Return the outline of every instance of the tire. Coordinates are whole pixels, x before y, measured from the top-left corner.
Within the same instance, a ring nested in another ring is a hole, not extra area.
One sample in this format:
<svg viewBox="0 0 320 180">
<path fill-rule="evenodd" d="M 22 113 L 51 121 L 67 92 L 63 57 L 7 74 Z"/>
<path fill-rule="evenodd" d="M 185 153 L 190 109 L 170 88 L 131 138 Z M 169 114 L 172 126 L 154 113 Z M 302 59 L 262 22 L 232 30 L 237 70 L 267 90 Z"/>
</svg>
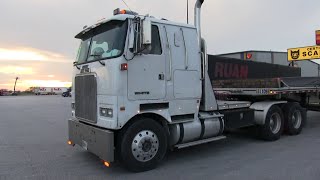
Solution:
<svg viewBox="0 0 320 180">
<path fill-rule="evenodd" d="M 133 172 L 138 172 L 147 171 L 155 168 L 164 158 L 166 154 L 167 150 L 167 144 L 168 140 L 165 128 L 160 125 L 159 123 L 152 119 L 142 117 L 142 118 L 131 124 L 121 132 L 118 140 L 120 143 L 118 147 L 118 151 L 120 151 L 119 156 L 121 163 L 129 170 Z"/>
<path fill-rule="evenodd" d="M 284 126 L 284 118 L 282 110 L 278 107 L 278 106 L 274 105 L 268 110 L 266 117 L 265 122 L 266 123 L 258 128 L 261 138 L 267 141 L 274 141 L 279 140 L 283 132 Z"/>
<path fill-rule="evenodd" d="M 296 135 L 300 134 L 302 130 L 305 125 L 307 117 L 306 116 L 306 110 L 303 108 L 297 103 L 287 103 L 283 108 L 285 124 L 284 122 L 284 132 L 287 134 L 292 135 Z"/>
</svg>

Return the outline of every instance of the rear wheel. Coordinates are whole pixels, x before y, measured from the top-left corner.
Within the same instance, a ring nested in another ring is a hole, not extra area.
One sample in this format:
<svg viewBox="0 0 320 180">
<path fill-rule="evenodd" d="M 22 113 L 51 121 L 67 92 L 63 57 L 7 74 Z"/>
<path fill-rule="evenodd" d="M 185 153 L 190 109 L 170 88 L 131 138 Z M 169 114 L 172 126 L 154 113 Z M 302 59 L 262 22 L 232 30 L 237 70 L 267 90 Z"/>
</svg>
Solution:
<svg viewBox="0 0 320 180">
<path fill-rule="evenodd" d="M 298 103 L 287 103 L 283 108 L 285 120 L 285 125 L 284 130 L 287 134 L 292 135 L 296 135 L 300 134 L 306 122 L 306 110 L 301 107 Z"/>
<path fill-rule="evenodd" d="M 275 105 L 273 105 L 269 110 L 266 116 L 265 123 L 265 124 L 259 127 L 259 131 L 262 139 L 269 141 L 274 141 L 280 139 L 281 135 L 283 131 L 284 123 L 284 118 L 282 110 L 277 106 Z"/>
<path fill-rule="evenodd" d="M 143 118 L 138 120 L 132 124 L 121 133 L 120 138 L 120 148 L 119 146 L 120 154 L 120 159 L 127 169 L 134 172 L 138 172 L 150 170 L 155 168 L 161 161 L 165 156 L 167 149 L 167 137 L 165 129 L 159 123 L 152 119 L 148 118 Z"/>
</svg>

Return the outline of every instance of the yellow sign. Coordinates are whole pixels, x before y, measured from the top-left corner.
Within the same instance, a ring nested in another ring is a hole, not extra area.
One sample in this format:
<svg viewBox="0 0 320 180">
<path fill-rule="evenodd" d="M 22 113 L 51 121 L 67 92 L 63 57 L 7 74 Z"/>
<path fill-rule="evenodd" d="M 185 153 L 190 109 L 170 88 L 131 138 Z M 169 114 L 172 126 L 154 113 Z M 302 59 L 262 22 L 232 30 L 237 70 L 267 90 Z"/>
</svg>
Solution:
<svg viewBox="0 0 320 180">
<path fill-rule="evenodd" d="M 306 60 L 316 59 L 320 59 L 320 46 L 311 46 L 307 47 L 297 48 L 288 49 L 288 61 Z"/>
</svg>

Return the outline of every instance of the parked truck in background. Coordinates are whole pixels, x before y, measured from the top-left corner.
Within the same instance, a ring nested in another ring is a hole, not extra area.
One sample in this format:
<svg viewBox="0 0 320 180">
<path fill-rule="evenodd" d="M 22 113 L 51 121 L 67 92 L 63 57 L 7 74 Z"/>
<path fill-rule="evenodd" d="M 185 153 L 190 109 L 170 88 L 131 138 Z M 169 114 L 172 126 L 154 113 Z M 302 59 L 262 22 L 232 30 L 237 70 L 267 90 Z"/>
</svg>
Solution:
<svg viewBox="0 0 320 180">
<path fill-rule="evenodd" d="M 101 158 L 108 167 L 112 161 L 118 160 L 130 170 L 135 172 L 149 170 L 155 168 L 164 158 L 168 149 L 178 149 L 219 140 L 226 138 L 225 130 L 252 126 L 258 129 L 261 138 L 270 141 L 278 140 L 284 131 L 290 135 L 296 135 L 300 133 L 306 121 L 306 109 L 319 110 L 319 89 L 316 84 L 317 80 L 299 77 L 240 80 L 229 79 L 222 81 L 211 79 L 214 70 L 209 68 L 213 62 L 208 61 L 206 42 L 201 36 L 200 19 L 201 6 L 204 0 L 197 0 L 195 7 L 195 25 L 175 23 L 164 19 L 157 19 L 151 16 L 141 16 L 131 11 L 122 11 L 118 9 L 114 11 L 114 16 L 84 29 L 76 36 L 81 42 L 77 60 L 74 64 L 73 80 L 72 117 L 68 122 L 68 131 L 69 135 L 68 144 L 80 146 Z M 237 69 L 233 73 L 245 72 L 245 69 Z"/>
<path fill-rule="evenodd" d="M 61 95 L 69 89 L 65 87 L 53 87 L 52 90 L 52 94 L 57 95 Z"/>
<path fill-rule="evenodd" d="M 10 95 L 10 92 L 6 89 L 0 89 L 0 96 L 6 96 Z"/>
<path fill-rule="evenodd" d="M 51 88 L 45 87 L 38 87 L 34 88 L 34 91 L 35 95 L 47 95 L 51 94 Z"/>
<path fill-rule="evenodd" d="M 62 93 L 67 91 L 67 88 L 65 87 L 37 87 L 33 90 L 36 96 L 37 95 L 61 95 Z"/>
<path fill-rule="evenodd" d="M 61 94 L 63 97 L 71 97 L 72 95 L 71 89 L 72 90 L 71 88 L 66 88 L 68 89 Z"/>
</svg>

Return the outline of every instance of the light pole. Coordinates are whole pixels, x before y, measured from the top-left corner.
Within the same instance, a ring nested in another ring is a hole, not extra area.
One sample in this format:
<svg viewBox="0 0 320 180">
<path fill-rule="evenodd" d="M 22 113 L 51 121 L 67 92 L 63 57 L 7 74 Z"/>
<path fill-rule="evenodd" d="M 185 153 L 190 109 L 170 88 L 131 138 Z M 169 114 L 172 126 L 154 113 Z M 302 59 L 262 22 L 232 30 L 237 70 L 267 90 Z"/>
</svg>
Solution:
<svg viewBox="0 0 320 180">
<path fill-rule="evenodd" d="M 20 77 L 16 77 L 15 79 L 14 92 L 13 93 L 15 94 L 16 85 L 17 81 L 19 78 Z"/>
</svg>

